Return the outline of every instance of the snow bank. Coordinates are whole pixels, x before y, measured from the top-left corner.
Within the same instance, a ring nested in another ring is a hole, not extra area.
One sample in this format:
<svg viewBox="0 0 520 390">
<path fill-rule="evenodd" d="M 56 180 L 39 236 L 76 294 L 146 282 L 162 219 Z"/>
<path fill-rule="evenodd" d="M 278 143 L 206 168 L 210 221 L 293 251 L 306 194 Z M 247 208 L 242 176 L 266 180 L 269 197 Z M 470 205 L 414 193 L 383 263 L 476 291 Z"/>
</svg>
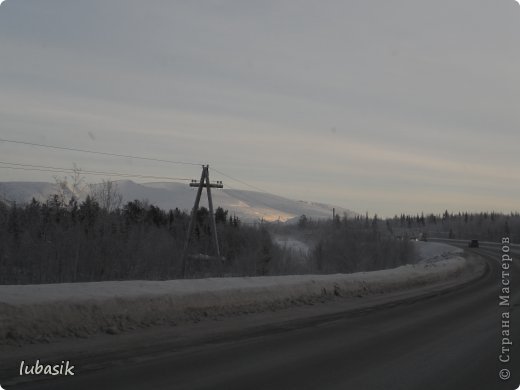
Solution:
<svg viewBox="0 0 520 390">
<path fill-rule="evenodd" d="M 413 242 L 419 262 L 422 263 L 429 263 L 453 257 L 458 256 L 463 253 L 463 249 L 448 244 L 442 243 L 432 242 L 428 242 L 416 241 L 418 242 Z"/>
<path fill-rule="evenodd" d="M 468 266 L 467 260 L 458 256 L 452 256 L 448 259 L 436 257 L 436 261 L 423 262 L 387 270 L 349 274 L 220 278 L 162 281 L 132 281 L 9 286 L 0 286 L 0 344 L 5 343 L 35 341 L 45 341 L 49 338 L 71 336 L 84 337 L 97 332 L 116 333 L 123 330 L 159 324 L 171 324 L 183 321 L 197 321 L 202 318 L 223 316 L 251 312 L 271 310 L 297 304 L 305 304 L 336 296 L 348 297 L 381 294 L 446 280 L 460 275 Z"/>
</svg>

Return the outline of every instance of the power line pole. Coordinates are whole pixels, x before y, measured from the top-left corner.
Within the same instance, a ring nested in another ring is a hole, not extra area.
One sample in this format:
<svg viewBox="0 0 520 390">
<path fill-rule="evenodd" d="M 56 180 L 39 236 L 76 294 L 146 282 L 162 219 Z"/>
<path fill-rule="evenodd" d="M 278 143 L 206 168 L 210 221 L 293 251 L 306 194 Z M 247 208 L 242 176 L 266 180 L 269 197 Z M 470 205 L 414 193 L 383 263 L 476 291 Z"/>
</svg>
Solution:
<svg viewBox="0 0 520 390">
<path fill-rule="evenodd" d="M 220 260 L 220 253 L 218 239 L 211 192 L 211 188 L 223 188 L 223 184 L 220 180 L 215 183 L 210 183 L 209 176 L 209 165 L 203 166 L 200 181 L 192 180 L 189 187 L 198 187 L 197 193 L 192 211 L 190 222 L 188 227 L 188 231 L 182 256 L 182 269 L 183 277 L 186 278 L 187 253 L 193 230 L 196 224 L 197 214 L 199 206 L 201 195 L 204 187 L 206 187 L 209 207 L 209 217 L 213 232 L 213 236 L 214 244 L 217 256 Z"/>
</svg>

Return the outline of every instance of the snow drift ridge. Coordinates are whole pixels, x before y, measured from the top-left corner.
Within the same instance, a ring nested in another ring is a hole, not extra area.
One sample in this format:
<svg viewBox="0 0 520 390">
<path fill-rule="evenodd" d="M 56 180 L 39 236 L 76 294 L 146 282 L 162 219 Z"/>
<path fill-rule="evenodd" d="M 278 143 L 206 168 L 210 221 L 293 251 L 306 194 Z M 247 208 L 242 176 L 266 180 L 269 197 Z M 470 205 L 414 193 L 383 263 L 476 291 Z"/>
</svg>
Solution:
<svg viewBox="0 0 520 390">
<path fill-rule="evenodd" d="M 185 280 L 104 282 L 46 285 L 0 286 L 0 311 L 5 318 L 0 323 L 0 344 L 14 342 L 43 341 L 53 337 L 83 337 L 100 332 L 116 333 L 123 330 L 159 324 L 170 324 L 186 321 L 196 321 L 204 317 L 227 316 L 250 312 L 272 310 L 298 304 L 306 304 L 336 296 L 353 297 L 387 293 L 447 280 L 475 270 L 468 260 L 454 254 L 450 258 L 399 267 L 395 269 L 347 274 L 217 278 Z"/>
</svg>

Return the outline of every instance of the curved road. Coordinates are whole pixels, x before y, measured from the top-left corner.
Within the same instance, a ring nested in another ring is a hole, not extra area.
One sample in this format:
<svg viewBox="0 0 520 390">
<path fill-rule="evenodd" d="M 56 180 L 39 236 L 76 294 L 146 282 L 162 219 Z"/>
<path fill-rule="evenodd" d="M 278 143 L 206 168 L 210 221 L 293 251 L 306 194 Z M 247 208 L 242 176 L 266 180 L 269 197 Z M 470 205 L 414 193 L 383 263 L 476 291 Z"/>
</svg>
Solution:
<svg viewBox="0 0 520 390">
<path fill-rule="evenodd" d="M 390 305 L 377 309 L 344 314 L 332 320 L 296 326 L 292 329 L 282 329 L 235 340 L 210 343 L 159 356 L 154 359 L 50 381 L 9 387 L 8 389 L 72 389 L 76 390 L 109 389 L 308 389 L 399 390 L 414 389 L 429 390 L 501 389 L 514 390 L 520 385 L 520 350 L 516 344 L 511 352 L 512 362 L 503 365 L 498 361 L 501 345 L 501 309 L 498 305 L 501 284 L 499 263 L 500 255 L 498 248 L 480 248 L 467 251 L 471 254 L 483 256 L 489 265 L 488 274 L 469 285 L 422 300 Z M 513 294 L 511 298 L 511 328 L 513 342 L 519 344 L 520 318 L 519 312 L 520 290 L 518 260 L 520 256 L 516 252 L 515 257 Z M 512 378 L 508 381 L 500 380 L 498 374 L 503 367 L 512 370 Z"/>
</svg>

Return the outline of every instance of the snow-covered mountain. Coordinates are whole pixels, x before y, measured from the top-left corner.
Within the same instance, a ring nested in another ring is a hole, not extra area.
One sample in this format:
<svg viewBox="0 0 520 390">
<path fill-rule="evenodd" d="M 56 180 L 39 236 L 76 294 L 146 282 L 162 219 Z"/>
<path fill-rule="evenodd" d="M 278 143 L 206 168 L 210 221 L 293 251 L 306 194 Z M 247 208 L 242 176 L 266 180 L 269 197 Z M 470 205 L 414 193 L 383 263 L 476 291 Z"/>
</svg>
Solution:
<svg viewBox="0 0 520 390">
<path fill-rule="evenodd" d="M 308 217 L 315 219 L 331 218 L 333 206 L 339 216 L 345 214 L 352 216 L 357 214 L 350 210 L 321 203 L 317 203 L 293 200 L 267 193 L 252 191 L 225 189 L 218 190 L 212 189 L 214 207 L 221 207 L 245 221 L 260 220 L 274 221 L 279 220 L 283 222 L 297 220 L 300 215 L 304 214 Z M 172 182 L 162 183 L 145 183 L 141 184 L 125 180 L 115 182 L 118 192 L 122 194 L 124 202 L 135 200 L 144 200 L 165 210 L 177 208 L 184 210 L 192 210 L 197 188 L 191 188 L 185 183 Z M 30 202 L 34 196 L 35 200 L 44 201 L 57 192 L 56 184 L 44 182 L 0 182 L 0 199 L 22 203 Z M 207 198 L 204 190 L 200 205 L 207 207 Z M 83 192 L 83 197 L 87 196 L 88 190 Z"/>
</svg>

